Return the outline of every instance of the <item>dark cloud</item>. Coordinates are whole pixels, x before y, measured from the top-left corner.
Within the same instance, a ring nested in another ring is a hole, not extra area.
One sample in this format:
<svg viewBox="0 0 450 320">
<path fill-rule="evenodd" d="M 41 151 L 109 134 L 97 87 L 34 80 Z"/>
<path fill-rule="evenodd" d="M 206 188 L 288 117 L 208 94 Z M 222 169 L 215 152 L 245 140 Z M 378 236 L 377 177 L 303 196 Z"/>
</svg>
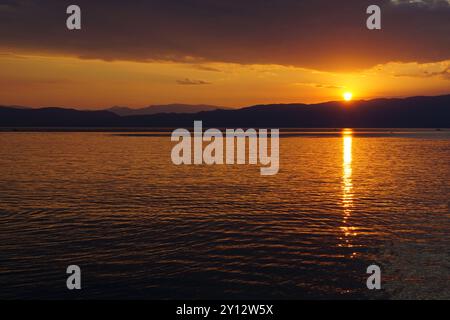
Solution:
<svg viewBox="0 0 450 320">
<path fill-rule="evenodd" d="M 203 0 L 155 0 L 151 1 L 135 0 L 126 1 L 110 0 L 79 0 L 75 2 L 82 8 L 82 31 L 70 31 L 65 28 L 66 8 L 73 1 L 57 0 L 42 0 L 38 1 L 22 0 L 0 1 L 0 8 L 9 8 L 0 12 L 0 49 L 10 52 L 35 52 L 57 54 L 69 54 L 84 58 L 134 60 L 138 61 L 159 60 L 181 61 L 197 64 L 204 62 L 224 62 L 292 65 L 323 70 L 347 70 L 363 68 L 391 61 L 404 61 L 429 62 L 447 60 L 450 56 L 450 6 L 448 1 L 428 0 L 412 2 L 388 0 Z M 378 4 L 382 9 L 382 31 L 370 31 L 366 29 L 366 7 L 371 4 Z"/>
</svg>

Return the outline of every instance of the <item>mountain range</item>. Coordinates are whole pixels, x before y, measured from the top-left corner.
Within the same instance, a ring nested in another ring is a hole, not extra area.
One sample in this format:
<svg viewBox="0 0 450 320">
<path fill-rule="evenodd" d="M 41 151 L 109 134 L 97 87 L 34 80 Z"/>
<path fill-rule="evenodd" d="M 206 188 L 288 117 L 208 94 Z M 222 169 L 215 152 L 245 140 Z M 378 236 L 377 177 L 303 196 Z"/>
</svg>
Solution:
<svg viewBox="0 0 450 320">
<path fill-rule="evenodd" d="M 140 115 L 149 115 L 161 113 L 195 113 L 203 111 L 210 111 L 220 109 L 228 109 L 230 108 L 208 105 L 199 105 L 177 104 L 171 104 L 167 105 L 153 105 L 145 108 L 133 109 L 128 107 L 124 107 L 116 106 L 105 110 L 110 111 L 116 114 L 121 116 Z"/>
<path fill-rule="evenodd" d="M 117 110 L 85 111 L 61 108 L 42 108 L 34 109 L 11 107 L 0 107 L 0 127 L 113 127 L 140 127 L 149 128 L 176 127 L 191 128 L 194 120 L 203 120 L 203 127 L 228 128 L 346 128 L 450 128 L 450 95 L 443 96 L 364 100 L 347 102 L 337 101 L 315 104 L 281 104 L 259 105 L 238 109 L 217 109 L 192 113 L 171 113 L 141 114 L 146 108 L 136 111 L 139 114 L 128 113 L 128 109 L 121 109 L 121 116 Z M 177 107 L 171 110 L 183 110 Z M 213 108 L 219 107 L 206 106 Z"/>
</svg>

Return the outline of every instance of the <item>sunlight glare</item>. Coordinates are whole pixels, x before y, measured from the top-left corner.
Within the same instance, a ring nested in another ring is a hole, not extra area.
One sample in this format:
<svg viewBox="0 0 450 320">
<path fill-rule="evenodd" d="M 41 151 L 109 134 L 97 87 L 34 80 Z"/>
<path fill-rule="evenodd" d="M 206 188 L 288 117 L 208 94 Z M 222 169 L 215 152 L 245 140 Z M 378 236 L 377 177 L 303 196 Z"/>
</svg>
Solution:
<svg viewBox="0 0 450 320">
<path fill-rule="evenodd" d="M 347 101 L 351 101 L 353 97 L 353 94 L 350 92 L 345 92 L 343 95 L 344 100 Z"/>
</svg>

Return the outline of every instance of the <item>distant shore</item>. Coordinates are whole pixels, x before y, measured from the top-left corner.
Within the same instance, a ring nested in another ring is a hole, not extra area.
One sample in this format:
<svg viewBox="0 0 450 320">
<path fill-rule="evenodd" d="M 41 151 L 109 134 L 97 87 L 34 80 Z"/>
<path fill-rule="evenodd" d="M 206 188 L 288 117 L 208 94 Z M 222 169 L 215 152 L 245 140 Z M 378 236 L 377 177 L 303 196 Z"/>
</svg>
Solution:
<svg viewBox="0 0 450 320">
<path fill-rule="evenodd" d="M 119 136 L 152 137 L 169 137 L 176 128 L 160 127 L 162 128 L 150 127 L 61 127 L 0 127 L 0 133 L 78 133 L 110 133 Z M 404 135 L 424 134 L 425 133 L 434 134 L 441 133 L 447 136 L 450 132 L 450 128 L 352 128 L 351 131 L 354 136 L 374 137 L 387 136 L 385 137 Z M 348 132 L 347 128 L 280 128 L 280 137 L 284 138 L 289 137 L 301 136 L 322 137 L 332 137 L 341 136 L 344 129 Z M 226 128 L 219 128 L 220 130 L 225 131 Z M 193 128 L 186 128 L 192 131 Z"/>
</svg>

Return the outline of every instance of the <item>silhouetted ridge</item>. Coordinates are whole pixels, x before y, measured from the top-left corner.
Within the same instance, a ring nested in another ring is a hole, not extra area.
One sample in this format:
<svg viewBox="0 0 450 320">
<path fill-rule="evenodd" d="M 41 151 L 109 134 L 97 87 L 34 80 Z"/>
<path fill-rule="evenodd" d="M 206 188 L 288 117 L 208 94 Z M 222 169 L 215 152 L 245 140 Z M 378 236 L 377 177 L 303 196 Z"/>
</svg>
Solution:
<svg viewBox="0 0 450 320">
<path fill-rule="evenodd" d="M 402 99 L 377 99 L 366 101 L 340 102 L 330 102 L 310 105 L 302 104 L 284 104 L 260 105 L 234 110 L 223 110 L 205 111 L 193 114 L 164 113 L 152 115 L 120 116 L 108 111 L 80 111 L 72 109 L 51 108 L 37 109 L 17 109 L 5 107 L 0 107 L 0 126 L 19 127 L 56 127 L 187 127 L 192 127 L 194 120 L 203 120 L 204 127 L 233 128 L 247 127 L 262 128 L 293 128 L 297 127 L 334 128 L 348 127 L 357 128 L 385 128 L 389 127 L 430 128 L 450 128 L 450 95 L 431 97 L 414 97 Z"/>
<path fill-rule="evenodd" d="M 121 117 L 111 112 L 105 111 L 81 111 L 73 109 L 53 108 L 31 109 L 21 109 L 4 107 L 0 107 L 0 126 L 19 127 L 23 126 L 30 127 L 75 127 L 104 126 L 121 126 Z"/>
<path fill-rule="evenodd" d="M 220 109 L 228 109 L 230 108 L 208 105 L 199 105 L 177 104 L 169 104 L 167 105 L 153 105 L 148 107 L 136 109 L 132 109 L 127 107 L 120 107 L 118 106 L 107 109 L 104 111 L 110 111 L 116 114 L 121 116 L 142 115 L 151 115 L 161 113 L 197 113 L 203 111 L 210 111 Z"/>
</svg>

